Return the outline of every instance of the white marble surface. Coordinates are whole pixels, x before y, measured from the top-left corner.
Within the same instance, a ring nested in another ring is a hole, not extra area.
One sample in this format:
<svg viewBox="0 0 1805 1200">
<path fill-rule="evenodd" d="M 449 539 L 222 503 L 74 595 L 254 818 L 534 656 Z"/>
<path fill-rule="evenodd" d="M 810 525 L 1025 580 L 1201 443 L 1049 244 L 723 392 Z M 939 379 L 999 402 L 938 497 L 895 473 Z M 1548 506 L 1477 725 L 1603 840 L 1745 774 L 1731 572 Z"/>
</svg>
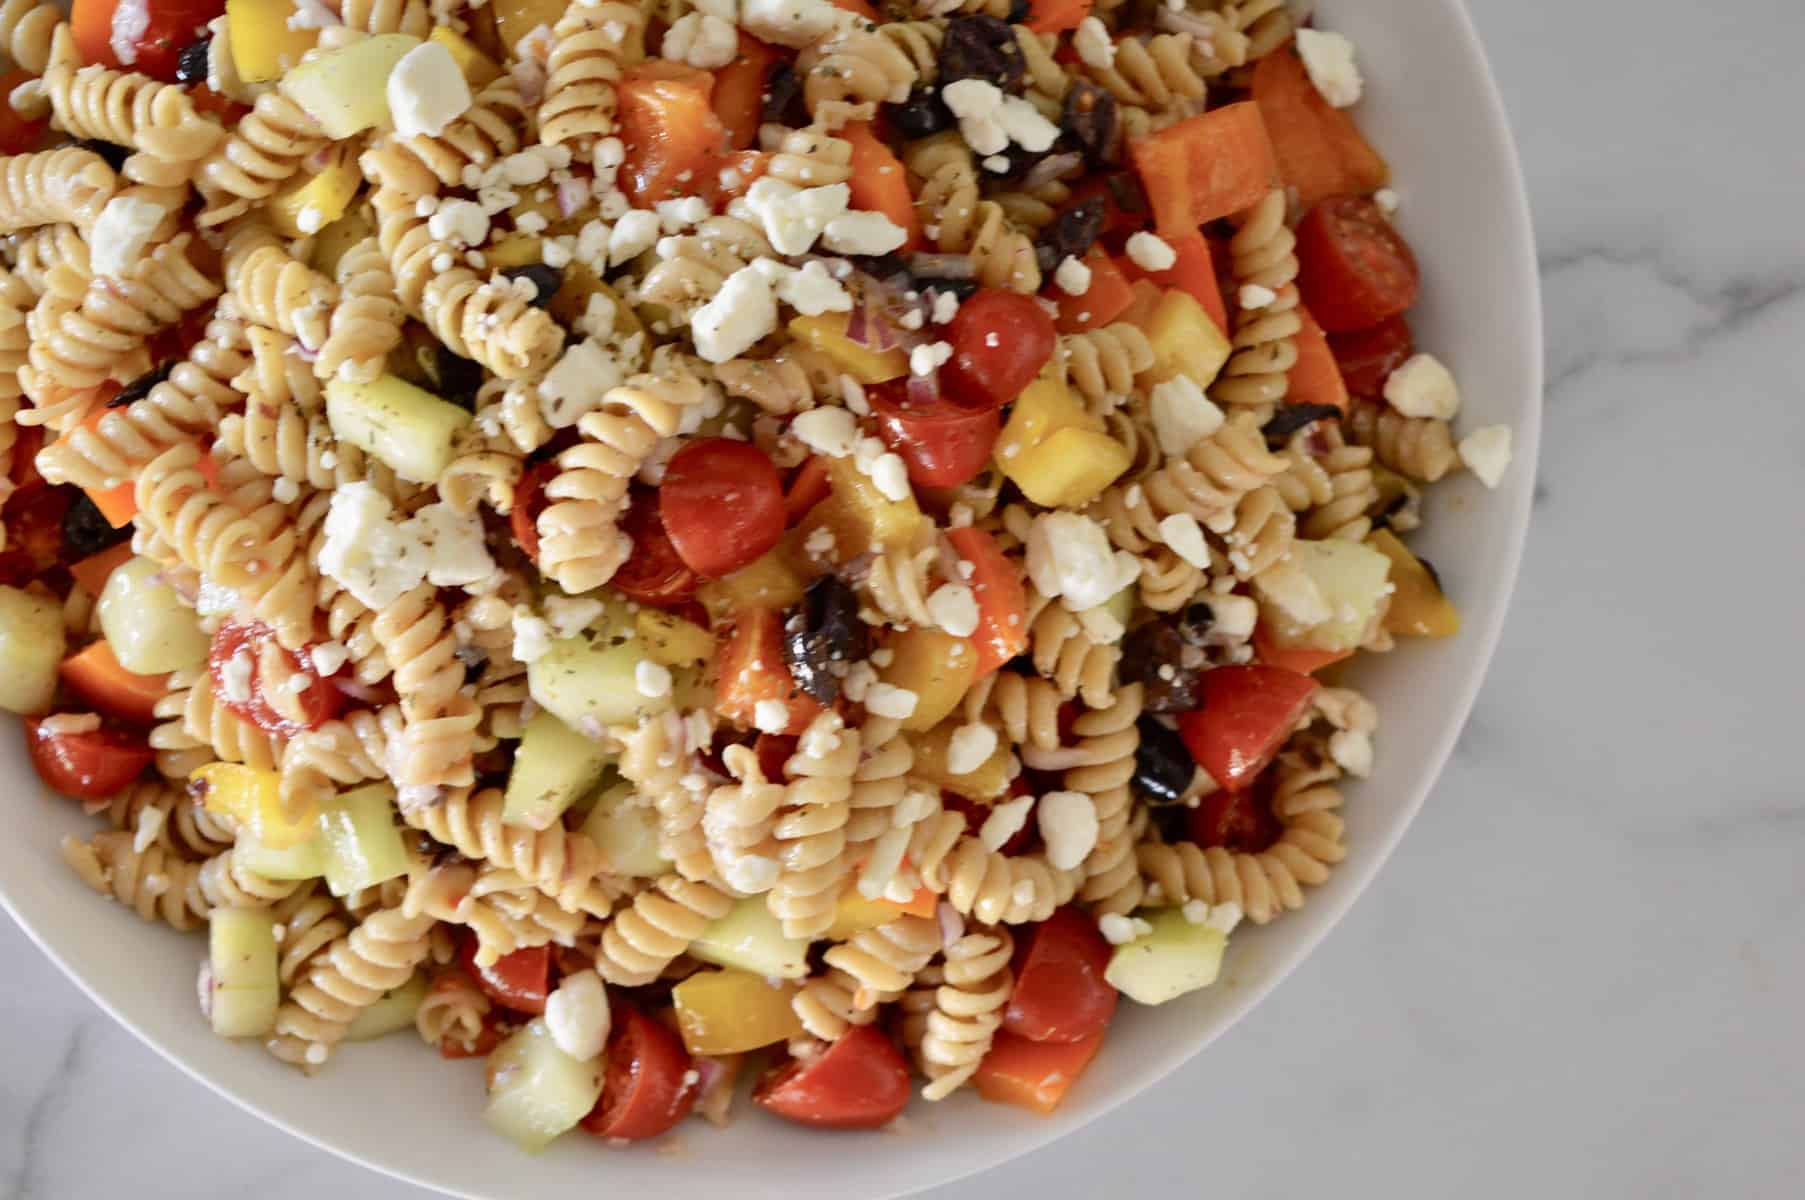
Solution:
<svg viewBox="0 0 1805 1200">
<path fill-rule="evenodd" d="M 947 1200 L 996 1194 L 1098 1195 L 1121 1181 L 1245 1199 L 1384 1189 L 1404 1196 L 1795 1197 L 1805 1193 L 1805 938 L 1805 788 L 1793 759 L 1805 670 L 1798 606 L 1805 585 L 1805 308 L 1804 7 L 1796 0 L 1738 0 L 1701 24 L 1694 13 L 1627 0 L 1559 6 L 1472 0 L 1524 152 L 1540 239 L 1548 325 L 1549 397 L 1537 521 L 1500 657 L 1441 785 L 1387 871 L 1319 952 L 1261 1008 L 1198 1061 L 1128 1107 L 1042 1154 L 938 1194 Z M 192 1083 L 112 1024 L 0 917 L 0 1197 L 67 1200 L 112 1194 L 298 1200 L 425 1196 L 290 1140 Z"/>
</svg>

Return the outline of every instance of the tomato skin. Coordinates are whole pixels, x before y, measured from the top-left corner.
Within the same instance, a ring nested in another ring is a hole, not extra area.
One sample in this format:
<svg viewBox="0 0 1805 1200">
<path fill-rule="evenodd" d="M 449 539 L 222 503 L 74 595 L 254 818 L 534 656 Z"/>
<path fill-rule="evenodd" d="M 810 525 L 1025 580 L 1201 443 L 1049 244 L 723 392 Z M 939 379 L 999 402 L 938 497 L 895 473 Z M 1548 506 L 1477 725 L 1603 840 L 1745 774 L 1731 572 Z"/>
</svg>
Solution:
<svg viewBox="0 0 1805 1200">
<path fill-rule="evenodd" d="M 17 155 L 35 149 L 41 141 L 48 127 L 48 117 L 30 120 L 18 114 L 10 103 L 0 103 L 0 155 Z M 31 73 L 22 69 L 13 69 L 0 75 L 0 98 L 9 97 L 16 87 L 34 78 Z"/>
<path fill-rule="evenodd" d="M 635 487 L 630 494 L 628 507 L 620 522 L 620 528 L 632 540 L 633 552 L 609 582 L 631 599 L 657 606 L 670 606 L 689 600 L 702 584 L 700 578 L 683 560 L 669 536 L 661 516 L 658 494 L 649 489 Z"/>
<path fill-rule="evenodd" d="M 1269 764 L 1304 713 L 1320 684 L 1309 676 L 1271 665 L 1221 666 L 1203 673 L 1198 685 L 1199 708 L 1178 715 L 1179 732 L 1196 762 L 1226 790 L 1234 792 L 1250 785 Z"/>
<path fill-rule="evenodd" d="M 1190 840 L 1203 847 L 1220 847 L 1233 851 L 1254 854 L 1266 850 L 1277 840 L 1280 830 L 1269 805 L 1262 800 L 1258 789 L 1238 792 L 1220 791 L 1210 795 L 1187 817 L 1187 828 Z"/>
<path fill-rule="evenodd" d="M 634 1140 L 662 1136 L 688 1115 L 699 1096 L 699 1084 L 683 1082 L 693 1063 L 680 1039 L 671 1029 L 626 1003 L 614 1005 L 612 1029 L 607 1043 L 604 1088 L 593 1110 L 580 1122 L 585 1130 L 599 1137 Z"/>
<path fill-rule="evenodd" d="M 531 462 L 526 468 L 515 485 L 513 501 L 509 516 L 510 532 L 517 546 L 536 563 L 539 551 L 539 537 L 536 526 L 537 518 L 547 505 L 545 490 L 547 485 L 558 473 L 558 467 L 554 459 L 547 457 Z"/>
<path fill-rule="evenodd" d="M 476 964 L 477 939 L 466 931 L 459 947 L 461 965 L 495 1003 L 515 1012 L 530 1015 L 542 1015 L 550 989 L 551 947 L 547 945 L 517 950 L 484 967 Z"/>
<path fill-rule="evenodd" d="M 316 728 L 339 715 L 345 704 L 345 695 L 327 679 L 311 669 L 311 663 L 278 644 L 274 630 L 261 622 L 230 622 L 218 628 L 209 647 L 208 662 L 217 700 L 230 711 L 268 733 L 285 738 Z M 305 689 L 284 698 L 281 709 L 267 699 L 260 676 L 260 656 L 272 650 L 285 656 L 291 671 L 308 673 L 313 677 Z M 250 699 L 234 700 L 226 683 L 226 665 L 241 653 L 251 656 Z M 283 709 L 291 706 L 295 716 Z"/>
<path fill-rule="evenodd" d="M 1054 321 L 1032 297 L 984 287 L 965 300 L 946 329 L 945 339 L 952 347 L 952 356 L 941 370 L 942 391 L 955 403 L 971 408 L 999 407 L 1014 400 L 1032 381 L 1052 355 L 1057 337 Z"/>
<path fill-rule="evenodd" d="M 755 726 L 756 706 L 760 700 L 778 700 L 785 705 L 789 719 L 781 734 L 800 735 L 824 708 L 797 684 L 783 657 L 781 613 L 769 608 L 748 608 L 735 615 L 733 627 L 717 654 L 716 712 L 748 728 Z"/>
<path fill-rule="evenodd" d="M 176 67 L 181 51 L 204 35 L 204 25 L 224 12 L 224 0 L 143 0 L 148 9 L 148 25 L 133 43 L 135 51 L 132 63 L 123 63 L 112 44 L 112 33 L 122 0 L 76 0 L 71 20 L 75 43 L 85 62 L 139 72 L 166 83 L 176 83 Z"/>
<path fill-rule="evenodd" d="M 25 728 L 31 760 L 41 779 L 56 792 L 80 800 L 100 800 L 115 794 L 137 777 L 155 758 L 143 734 L 109 726 L 81 733 L 53 732 L 42 719 L 26 719 Z"/>
<path fill-rule="evenodd" d="M 883 383 L 867 391 L 879 438 L 903 459 L 912 483 L 926 487 L 951 487 L 973 479 L 988 463 L 1002 424 L 997 408 L 972 409 L 955 403 L 938 394 L 925 403 L 910 403 L 905 380 Z"/>
<path fill-rule="evenodd" d="M 1343 196 L 1324 200 L 1307 214 L 1297 229 L 1298 285 L 1304 302 L 1323 329 L 1333 334 L 1367 329 L 1408 309 L 1416 301 L 1420 273 L 1410 248 L 1373 201 L 1365 197 Z"/>
<path fill-rule="evenodd" d="M 754 1102 L 771 1113 L 797 1123 L 819 1128 L 866 1129 L 882 1127 L 901 1113 L 910 1098 L 909 1069 L 899 1049 L 874 1025 L 852 1027 L 819 1056 L 806 1063 L 793 1059 L 767 1071 L 753 1091 Z"/>
<path fill-rule="evenodd" d="M 1069 905 L 1060 908 L 1029 933 L 1003 1024 L 1006 1032 L 1041 1042 L 1079 1042 L 1100 1034 L 1110 1021 L 1118 1001 L 1118 992 L 1103 979 L 1112 951 L 1093 920 L 1081 910 Z"/>
<path fill-rule="evenodd" d="M 1331 335 L 1328 340 L 1348 391 L 1354 398 L 1369 399 L 1381 397 L 1386 380 L 1392 372 L 1414 353 L 1413 335 L 1407 320 L 1399 314 L 1367 329 Z"/>
<path fill-rule="evenodd" d="M 72 502 L 73 490 L 39 482 L 23 486 L 11 495 L 0 510 L 0 520 L 5 526 L 5 550 L 0 552 L 0 584 L 18 586 L 41 577 L 59 563 L 63 545 L 62 522 Z"/>
<path fill-rule="evenodd" d="M 786 511 L 781 478 L 767 454 L 749 443 L 726 438 L 705 438 L 690 442 L 670 460 L 658 492 L 659 510 L 665 530 L 685 565 L 704 578 L 720 578 L 754 561 L 778 543 L 786 525 Z"/>
<path fill-rule="evenodd" d="M 982 678 L 1023 652 L 1028 646 L 1027 599 L 1021 571 L 999 548 L 991 534 L 972 525 L 947 531 L 947 538 L 962 560 L 972 564 L 971 584 L 979 609 L 979 623 L 971 638 L 978 654 L 977 678 Z"/>
<path fill-rule="evenodd" d="M 831 488 L 826 459 L 818 455 L 810 455 L 795 472 L 789 483 L 785 498 L 786 520 L 791 525 L 796 524 L 817 504 L 830 494 Z"/>
</svg>

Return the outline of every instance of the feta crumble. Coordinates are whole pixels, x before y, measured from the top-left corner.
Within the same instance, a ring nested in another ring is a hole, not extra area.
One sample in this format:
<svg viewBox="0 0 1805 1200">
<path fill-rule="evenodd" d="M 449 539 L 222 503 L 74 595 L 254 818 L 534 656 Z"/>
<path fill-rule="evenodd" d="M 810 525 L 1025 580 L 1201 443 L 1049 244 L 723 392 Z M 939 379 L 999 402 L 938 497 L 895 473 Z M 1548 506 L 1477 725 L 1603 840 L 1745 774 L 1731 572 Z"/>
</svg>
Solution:
<svg viewBox="0 0 1805 1200">
<path fill-rule="evenodd" d="M 867 710 L 876 715 L 901 720 L 914 714 L 919 698 L 915 692 L 882 682 L 874 682 L 866 689 L 864 703 Z"/>
<path fill-rule="evenodd" d="M 1095 847 L 1099 831 L 1095 802 L 1086 793 L 1074 791 L 1055 791 L 1040 797 L 1037 814 L 1040 831 L 1045 842 L 1047 859 L 1058 870 L 1070 870 L 1079 866 Z"/>
<path fill-rule="evenodd" d="M 1059 265 L 1055 272 L 1054 280 L 1059 289 L 1069 295 L 1083 295 L 1089 291 L 1092 280 L 1091 268 L 1074 257 L 1068 256 Z"/>
<path fill-rule="evenodd" d="M 1458 443 L 1457 450 L 1460 458 L 1487 488 L 1497 488 L 1512 459 L 1512 431 L 1507 425 L 1498 424 L 1481 428 L 1469 434 Z"/>
<path fill-rule="evenodd" d="M 946 632 L 956 637 L 969 637 L 975 632 L 979 618 L 979 610 L 972 587 L 962 584 L 947 583 L 934 590 L 927 599 L 926 607 L 931 617 Z"/>
<path fill-rule="evenodd" d="M 1170 457 L 1182 456 L 1199 441 L 1217 432 L 1225 422 L 1225 415 L 1189 376 L 1182 373 L 1153 386 L 1150 393 L 1151 418 L 1157 440 L 1163 453 Z"/>
<path fill-rule="evenodd" d="M 1130 260 L 1143 269 L 1152 272 L 1165 271 L 1176 263 L 1176 252 L 1166 241 L 1151 233 L 1142 231 L 1134 233 L 1128 239 L 1125 247 Z"/>
<path fill-rule="evenodd" d="M 450 123 L 465 113 L 474 101 L 468 82 L 447 48 L 441 43 L 428 41 L 417 45 L 403 56 L 391 71 L 386 84 L 387 99 L 397 135 L 402 137 L 439 136 Z"/>
<path fill-rule="evenodd" d="M 1023 796 L 1010 800 L 993 804 L 977 835 L 983 845 L 992 852 L 998 851 L 1025 826 L 1036 799 L 1032 796 Z"/>
<path fill-rule="evenodd" d="M 998 744 L 998 736 L 995 730 L 982 722 L 964 725 L 955 729 L 949 740 L 946 763 L 947 771 L 954 775 L 965 775 L 977 770 L 993 755 Z"/>
<path fill-rule="evenodd" d="M 598 1057 L 605 1047 L 611 1028 L 611 1015 L 605 986 L 600 976 L 593 970 L 584 970 L 565 977 L 546 999 L 545 1018 L 547 1028 L 557 1048 L 574 1059 L 589 1060 Z"/>
<path fill-rule="evenodd" d="M 1358 102 L 1363 92 L 1363 81 L 1355 61 L 1355 44 L 1342 34 L 1301 27 L 1297 32 L 1296 45 L 1311 83 L 1322 97 L 1334 108 L 1347 108 Z"/>
<path fill-rule="evenodd" d="M 1461 399 L 1457 383 L 1448 368 L 1432 354 L 1416 353 L 1390 373 L 1383 387 L 1384 399 L 1398 412 L 1409 417 L 1451 420 L 1459 411 Z"/>
</svg>

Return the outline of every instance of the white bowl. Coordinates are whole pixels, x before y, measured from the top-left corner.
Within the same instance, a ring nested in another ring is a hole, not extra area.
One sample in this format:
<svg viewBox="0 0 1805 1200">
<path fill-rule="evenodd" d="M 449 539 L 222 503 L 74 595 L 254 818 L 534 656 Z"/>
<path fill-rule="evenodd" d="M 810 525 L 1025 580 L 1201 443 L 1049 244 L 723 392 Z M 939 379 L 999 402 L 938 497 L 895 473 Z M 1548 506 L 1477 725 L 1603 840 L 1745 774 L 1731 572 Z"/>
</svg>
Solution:
<svg viewBox="0 0 1805 1200">
<path fill-rule="evenodd" d="M 1181 1066 L 1258 1002 L 1326 934 L 1371 880 L 1407 827 L 1456 740 L 1497 639 L 1519 561 L 1531 503 L 1539 418 L 1541 352 L 1537 273 L 1527 206 L 1505 115 L 1461 0 L 1320 0 L 1320 23 L 1355 39 L 1368 88 L 1357 118 L 1392 163 L 1403 206 L 1397 220 L 1416 250 L 1423 272 L 1423 300 L 1412 318 L 1420 343 L 1451 363 L 1464 388 L 1463 428 L 1503 421 L 1515 429 L 1516 458 L 1500 489 L 1488 493 L 1466 472 L 1433 490 L 1428 522 L 1415 541 L 1441 570 L 1464 615 L 1464 629 L 1452 641 L 1410 644 L 1364 667 L 1357 680 L 1379 704 L 1382 722 L 1376 773 L 1350 791 L 1347 860 L 1297 914 L 1235 936 L 1221 984 L 1158 1010 L 1124 1005 L 1097 1060 L 1058 1113 L 1048 1119 L 967 1097 L 911 1108 L 912 1136 L 810 1133 L 749 1110 L 726 1132 L 688 1125 L 683 1156 L 606 1149 L 587 1137 L 568 1136 L 539 1159 L 526 1159 L 482 1127 L 480 1067 L 442 1061 L 408 1036 L 349 1048 L 318 1078 L 307 1080 L 252 1046 L 214 1038 L 195 1008 L 194 979 L 205 941 L 151 927 L 88 892 L 59 862 L 56 846 L 63 833 L 89 827 L 74 805 L 40 795 L 17 736 L 0 738 L 0 772 L 15 780 L 9 836 L 0 840 L 0 900 L 45 952 L 103 1008 L 176 1065 L 245 1108 L 328 1151 L 416 1183 L 483 1200 L 531 1194 L 538 1200 L 589 1200 L 599 1184 L 609 1191 L 837 1199 L 896 1195 L 944 1183 L 1024 1154 L 1089 1122 Z"/>
</svg>

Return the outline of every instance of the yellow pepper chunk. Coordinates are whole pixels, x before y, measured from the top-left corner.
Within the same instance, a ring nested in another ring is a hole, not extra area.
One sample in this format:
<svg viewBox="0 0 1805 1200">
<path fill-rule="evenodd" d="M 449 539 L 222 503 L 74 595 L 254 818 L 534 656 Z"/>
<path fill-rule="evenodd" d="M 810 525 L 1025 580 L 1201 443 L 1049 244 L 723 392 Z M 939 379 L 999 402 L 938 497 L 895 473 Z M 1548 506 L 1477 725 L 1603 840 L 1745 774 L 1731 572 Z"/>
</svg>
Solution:
<svg viewBox="0 0 1805 1200">
<path fill-rule="evenodd" d="M 488 268 L 492 270 L 505 270 L 540 263 L 542 259 L 542 239 L 538 236 L 515 231 L 499 237 L 482 249 Z"/>
<path fill-rule="evenodd" d="M 635 616 L 636 635 L 644 642 L 649 659 L 669 667 L 680 667 L 701 664 L 713 655 L 715 644 L 713 635 L 707 630 L 678 616 L 650 608 L 641 608 Z"/>
<path fill-rule="evenodd" d="M 1030 500 L 1045 507 L 1080 508 L 1096 498 L 1132 465 L 1132 455 L 1122 443 L 1105 433 L 1079 428 L 1062 428 L 1015 456 L 1004 470 Z"/>
<path fill-rule="evenodd" d="M 672 996 L 683 1041 L 690 1054 L 713 1055 L 740 1053 L 783 1041 L 805 1032 L 790 1003 L 798 987 L 791 981 L 774 987 L 759 976 L 737 969 L 698 972 L 675 986 Z"/>
<path fill-rule="evenodd" d="M 325 166 L 318 169 L 306 168 L 286 183 L 269 200 L 267 210 L 272 225 L 282 236 L 299 237 L 318 232 L 343 216 L 364 180 L 350 145 L 341 145 L 333 149 Z"/>
<path fill-rule="evenodd" d="M 902 553 L 914 548 L 928 526 L 912 493 L 893 501 L 879 491 L 872 479 L 859 470 L 851 458 L 831 458 L 826 460 L 831 493 L 812 508 L 800 526 L 797 542 L 806 548 L 817 530 L 825 528 L 833 537 L 832 551 L 826 557 L 839 564 L 876 548 Z"/>
<path fill-rule="evenodd" d="M 843 941 L 893 920 L 905 911 L 903 906 L 888 900 L 868 898 L 861 893 L 855 885 L 845 889 L 838 902 L 834 923 L 823 937 L 830 941 Z"/>
<path fill-rule="evenodd" d="M 888 644 L 893 659 L 880 671 L 880 681 L 915 695 L 915 707 L 909 716 L 901 719 L 901 729 L 913 732 L 929 730 L 946 718 L 958 705 L 973 681 L 977 666 L 977 654 L 969 639 L 954 636 L 938 629 L 916 628 L 897 633 Z"/>
<path fill-rule="evenodd" d="M 914 756 L 911 774 L 919 779 L 977 801 L 990 801 L 1004 796 L 1010 781 L 1008 770 L 1010 749 L 1006 739 L 999 738 L 990 756 L 975 769 L 964 774 L 954 774 L 948 765 L 951 737 L 962 722 L 948 721 L 911 740 Z"/>
<path fill-rule="evenodd" d="M 1444 638 L 1458 633 L 1460 626 L 1460 615 L 1457 608 L 1447 599 L 1430 569 L 1407 548 L 1389 529 L 1382 529 L 1369 536 L 1366 543 L 1386 556 L 1392 563 L 1389 578 L 1394 590 L 1383 623 L 1387 631 L 1395 634 L 1432 638 Z"/>
<path fill-rule="evenodd" d="M 308 261 L 310 266 L 329 276 L 335 275 L 338 262 L 353 246 L 376 233 L 373 223 L 358 209 L 352 209 L 322 229 L 314 239 Z"/>
<path fill-rule="evenodd" d="M 1015 401 L 1008 420 L 993 450 L 998 467 L 1008 475 L 1013 461 L 1021 452 L 1043 441 L 1057 430 L 1068 428 L 1102 430 L 1102 420 L 1090 413 L 1061 378 L 1043 376 L 1029 385 Z"/>
<path fill-rule="evenodd" d="M 789 323 L 788 329 L 792 335 L 824 353 L 846 372 L 865 385 L 879 383 L 905 376 L 909 369 L 907 355 L 899 348 L 877 351 L 858 345 L 846 336 L 850 316 L 844 313 L 830 313 L 818 316 L 798 316 Z"/>
<path fill-rule="evenodd" d="M 320 827 L 314 813 L 300 814 L 292 818 L 285 813 L 281 799 L 278 773 L 241 764 L 214 762 L 198 768 L 190 774 L 190 783 L 199 785 L 203 796 L 203 807 L 210 813 L 230 817 L 248 829 L 258 844 L 275 850 L 288 849 L 311 840 L 319 834 Z"/>
<path fill-rule="evenodd" d="M 249 84 L 279 80 L 316 43 L 319 31 L 312 28 L 291 28 L 288 19 L 297 12 L 296 0 L 227 0 L 226 8 L 229 48 L 239 77 Z"/>
<path fill-rule="evenodd" d="M 502 46 L 510 49 L 517 46 L 521 39 L 541 25 L 549 28 L 555 25 L 567 7 L 567 0 L 496 0 L 488 6 L 493 9 L 497 32 Z"/>
<path fill-rule="evenodd" d="M 1231 344 L 1199 302 L 1187 292 L 1171 288 L 1162 295 L 1143 327 L 1155 353 L 1156 365 L 1149 378 L 1163 381 L 1181 373 L 1187 375 L 1201 388 L 1213 382 L 1231 354 Z"/>
<path fill-rule="evenodd" d="M 715 621 L 727 621 L 748 608 L 784 609 L 802 599 L 805 582 L 778 547 L 773 549 L 739 570 L 702 586 L 696 596 Z"/>
<path fill-rule="evenodd" d="M 435 26 L 428 39 L 443 45 L 449 52 L 474 92 L 501 76 L 501 68 L 486 54 L 462 34 L 446 26 Z"/>
</svg>

